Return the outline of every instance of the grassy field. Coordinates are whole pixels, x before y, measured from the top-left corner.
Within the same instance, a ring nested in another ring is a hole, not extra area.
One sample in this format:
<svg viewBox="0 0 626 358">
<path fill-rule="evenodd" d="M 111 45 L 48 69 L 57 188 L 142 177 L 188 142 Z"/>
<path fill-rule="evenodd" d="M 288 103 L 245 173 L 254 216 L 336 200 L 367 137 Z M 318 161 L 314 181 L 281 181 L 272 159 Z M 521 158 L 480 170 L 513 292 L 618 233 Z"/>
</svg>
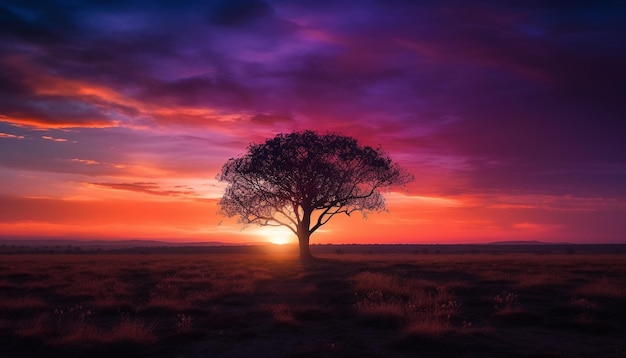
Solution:
<svg viewBox="0 0 626 358">
<path fill-rule="evenodd" d="M 314 262 L 301 263 L 291 254 L 160 255 L 83 254 L 79 255 L 1 255 L 0 260 L 0 357 L 82 356 L 107 357 L 117 354 L 159 357 L 416 357 L 626 357 L 626 255 L 538 255 L 534 254 L 400 255 L 324 255 Z"/>
</svg>

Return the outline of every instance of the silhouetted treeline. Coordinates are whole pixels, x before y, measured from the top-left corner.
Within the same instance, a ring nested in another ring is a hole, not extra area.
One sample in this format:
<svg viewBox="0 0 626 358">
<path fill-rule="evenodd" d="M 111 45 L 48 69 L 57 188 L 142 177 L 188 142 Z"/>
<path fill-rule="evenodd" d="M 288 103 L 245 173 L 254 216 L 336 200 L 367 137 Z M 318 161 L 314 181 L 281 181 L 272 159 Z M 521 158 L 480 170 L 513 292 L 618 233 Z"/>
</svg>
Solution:
<svg viewBox="0 0 626 358">
<path fill-rule="evenodd" d="M 311 245 L 312 254 L 325 255 L 348 255 L 352 254 L 365 255 L 394 254 L 429 255 L 460 254 L 474 255 L 483 254 L 497 255 L 510 254 L 566 254 L 570 255 L 585 254 L 626 254 L 626 244 L 557 244 L 537 243 L 533 242 L 528 244 L 517 243 L 513 244 L 461 244 L 457 245 L 415 244 L 323 244 Z M 147 254 L 261 254 L 281 252 L 297 255 L 298 249 L 296 245 L 289 245 L 279 246 L 270 244 L 202 246 L 179 245 L 114 247 L 87 245 L 36 245 L 30 244 L 0 244 L 0 254 Z"/>
</svg>

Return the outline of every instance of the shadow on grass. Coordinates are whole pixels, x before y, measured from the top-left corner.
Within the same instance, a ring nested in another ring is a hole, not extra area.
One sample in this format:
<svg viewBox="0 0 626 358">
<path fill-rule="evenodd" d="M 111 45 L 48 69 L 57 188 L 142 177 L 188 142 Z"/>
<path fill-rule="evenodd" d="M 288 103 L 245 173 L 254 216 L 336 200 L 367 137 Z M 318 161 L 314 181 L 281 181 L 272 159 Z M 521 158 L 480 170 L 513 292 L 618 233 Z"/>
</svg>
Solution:
<svg viewBox="0 0 626 358">
<path fill-rule="evenodd" d="M 415 334 L 405 334 L 393 342 L 392 342 L 391 347 L 397 350 L 408 350 L 420 353 L 420 356 L 431 357 L 455 357 L 460 355 L 466 351 L 466 347 L 464 347 L 458 343 L 451 340 L 449 336 L 444 335 L 440 336 L 431 336 Z"/>
</svg>

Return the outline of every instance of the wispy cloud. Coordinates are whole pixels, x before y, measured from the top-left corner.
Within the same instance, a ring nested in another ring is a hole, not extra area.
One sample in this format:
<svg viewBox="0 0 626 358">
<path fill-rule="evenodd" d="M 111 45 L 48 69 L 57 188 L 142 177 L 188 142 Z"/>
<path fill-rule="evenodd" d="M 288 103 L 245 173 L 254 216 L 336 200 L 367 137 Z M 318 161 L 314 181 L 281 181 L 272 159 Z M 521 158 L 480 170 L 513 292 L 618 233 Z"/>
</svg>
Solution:
<svg viewBox="0 0 626 358">
<path fill-rule="evenodd" d="M 103 164 L 94 160 L 84 159 L 71 158 L 70 161 L 83 164 L 90 165 L 94 165 Z"/>
<path fill-rule="evenodd" d="M 13 134 L 0 132 L 0 138 L 6 138 L 21 139 L 25 139 L 25 136 L 19 135 L 15 135 Z"/>
<path fill-rule="evenodd" d="M 124 190 L 161 196 L 188 197 L 196 197 L 199 195 L 190 188 L 183 186 L 177 186 L 172 190 L 161 188 L 159 184 L 152 182 L 115 183 L 101 183 L 93 182 L 88 184 L 90 184 L 95 186 L 119 190 Z"/>
<path fill-rule="evenodd" d="M 62 138 L 55 138 L 51 136 L 41 136 L 43 139 L 52 141 L 57 142 L 66 142 L 69 140 Z"/>
</svg>

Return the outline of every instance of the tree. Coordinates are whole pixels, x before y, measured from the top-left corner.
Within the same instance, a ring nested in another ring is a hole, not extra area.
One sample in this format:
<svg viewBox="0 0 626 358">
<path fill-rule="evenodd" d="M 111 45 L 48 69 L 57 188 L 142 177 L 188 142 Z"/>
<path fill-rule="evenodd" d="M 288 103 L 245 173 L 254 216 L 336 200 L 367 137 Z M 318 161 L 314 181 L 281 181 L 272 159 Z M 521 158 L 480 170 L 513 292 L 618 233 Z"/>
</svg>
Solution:
<svg viewBox="0 0 626 358">
<path fill-rule="evenodd" d="M 246 154 L 227 160 L 217 177 L 228 184 L 219 205 L 222 213 L 229 217 L 239 216 L 239 222 L 245 224 L 257 224 L 263 226 L 286 226 L 298 237 L 301 259 L 312 258 L 309 247 L 310 236 L 337 214 L 349 215 L 358 210 L 365 217 L 368 213 L 385 210 L 385 203 L 381 190 L 407 183 L 414 178 L 380 149 L 360 145 L 354 138 L 336 134 L 319 134 L 313 131 L 306 131 L 277 135 L 263 143 L 250 145 Z"/>
</svg>

